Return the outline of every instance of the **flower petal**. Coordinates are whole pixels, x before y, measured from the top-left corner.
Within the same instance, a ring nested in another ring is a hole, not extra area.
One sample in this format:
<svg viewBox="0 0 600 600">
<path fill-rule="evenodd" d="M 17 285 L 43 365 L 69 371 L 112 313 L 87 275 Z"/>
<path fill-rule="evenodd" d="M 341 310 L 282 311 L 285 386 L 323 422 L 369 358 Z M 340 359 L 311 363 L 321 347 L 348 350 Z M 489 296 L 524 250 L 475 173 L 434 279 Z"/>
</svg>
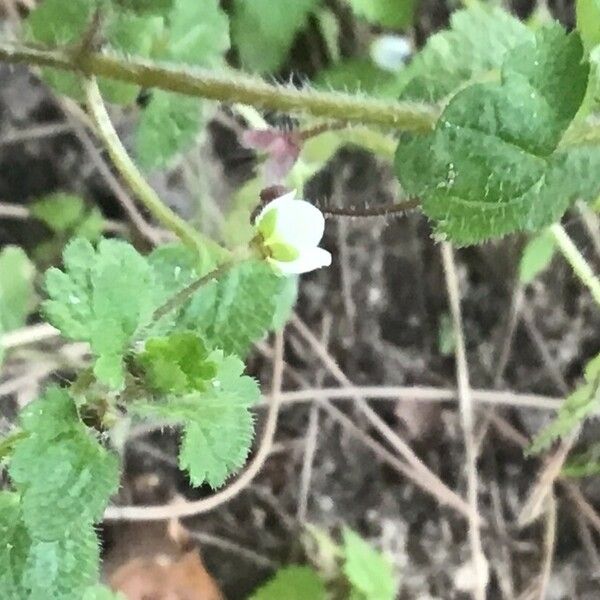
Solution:
<svg viewBox="0 0 600 600">
<path fill-rule="evenodd" d="M 332 255 L 327 251 L 318 247 L 313 247 L 302 250 L 299 257 L 292 261 L 286 262 L 282 262 L 270 259 L 273 264 L 278 268 L 281 273 L 285 275 L 300 274 L 315 270 L 330 265 L 332 260 Z"/>
<path fill-rule="evenodd" d="M 278 239 L 299 249 L 317 246 L 323 236 L 325 225 L 325 220 L 323 214 L 317 207 L 306 201 L 288 199 L 287 195 L 273 201 L 270 205 L 277 211 L 277 217 L 274 234 Z"/>
<path fill-rule="evenodd" d="M 265 215 L 272 210 L 276 210 L 280 207 L 286 208 L 289 202 L 294 201 L 295 203 L 296 190 L 293 190 L 271 201 L 267 204 L 262 209 L 258 214 L 254 222 L 255 226 L 258 226 Z"/>
</svg>

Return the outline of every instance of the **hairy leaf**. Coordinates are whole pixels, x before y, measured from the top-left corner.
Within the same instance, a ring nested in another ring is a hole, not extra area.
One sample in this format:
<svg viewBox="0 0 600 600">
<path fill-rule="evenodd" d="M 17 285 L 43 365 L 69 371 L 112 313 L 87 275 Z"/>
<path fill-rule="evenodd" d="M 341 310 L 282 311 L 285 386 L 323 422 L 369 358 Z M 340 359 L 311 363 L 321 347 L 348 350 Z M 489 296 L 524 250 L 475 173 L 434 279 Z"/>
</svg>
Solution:
<svg viewBox="0 0 600 600">
<path fill-rule="evenodd" d="M 499 8 L 475 4 L 467 9 L 455 12 L 451 18 L 450 29 L 431 36 L 424 47 L 401 74 L 399 84 L 402 89 L 401 97 L 429 101 L 438 101 L 449 95 L 474 78 L 489 76 L 490 72 L 500 68 L 507 52 L 526 42 L 533 42 L 534 34 L 521 21 Z"/>
<path fill-rule="evenodd" d="M 272 2 L 272 0 L 235 0 L 231 24 L 232 40 L 238 51 L 242 65 L 248 70 L 259 73 L 264 73 L 277 70 L 284 60 L 293 42 L 296 33 L 304 27 L 308 16 L 319 4 L 321 0 L 296 0 L 292 2 Z"/>
<path fill-rule="evenodd" d="M 89 587 L 98 580 L 99 545 L 96 533 L 90 525 L 82 526 L 66 526 L 62 538 L 52 541 L 32 541 L 27 558 L 23 575 L 22 586 L 28 600 L 81 600 Z"/>
<path fill-rule="evenodd" d="M 586 418 L 600 410 L 600 354 L 586 365 L 585 374 L 585 383 L 566 398 L 556 417 L 550 424 L 537 434 L 527 451 L 529 455 L 538 453 L 549 447 L 552 443 L 558 439 L 564 438 L 570 434 L 583 423 Z"/>
<path fill-rule="evenodd" d="M 276 275 L 267 263 L 256 261 L 247 261 L 236 266 L 218 281 L 206 286 L 195 295 L 182 318 L 189 328 L 196 328 L 213 347 L 222 348 L 225 352 L 244 356 L 252 343 L 261 339 L 272 327 L 278 311 L 285 309 L 280 304 L 280 296 L 286 285 L 286 279 Z"/>
<path fill-rule="evenodd" d="M 273 578 L 253 593 L 249 600 L 281 600 L 284 598 L 287 600 L 324 600 L 328 597 L 323 583 L 314 569 L 306 566 L 288 566 L 278 570 Z"/>
<path fill-rule="evenodd" d="M 358 597 L 364 600 L 395 600 L 397 586 L 391 565 L 385 557 L 375 550 L 364 540 L 350 529 L 345 528 L 343 532 L 343 542 L 345 558 L 343 570 Z"/>
<path fill-rule="evenodd" d="M 575 34 L 566 35 L 558 25 L 539 30 L 535 44 L 528 43 L 508 53 L 503 66 L 501 83 L 475 84 L 458 93 L 446 107 L 433 133 L 421 137 L 401 140 L 396 157 L 396 170 L 402 185 L 409 194 L 421 198 L 424 212 L 435 221 L 437 233 L 457 244 L 471 244 L 519 230 L 537 230 L 560 218 L 572 200 L 578 196 L 594 196 L 600 188 L 600 182 L 595 174 L 600 163 L 600 151 L 595 148 L 557 149 L 560 139 L 578 111 L 585 94 L 589 65 L 581 59 L 583 54 L 580 38 Z"/>
<path fill-rule="evenodd" d="M 153 272 L 147 261 L 129 244 L 116 240 L 102 240 L 95 250 L 87 240 L 75 239 L 64 250 L 64 271 L 52 267 L 46 274 L 46 287 L 50 299 L 44 303 L 44 310 L 49 321 L 71 339 L 88 341 L 97 359 L 94 369 L 99 381 L 118 389 L 123 383 L 122 360 L 136 333 L 151 322 L 154 311 L 165 298 L 165 292 L 158 286 Z"/>
<path fill-rule="evenodd" d="M 166 400 L 153 403 L 139 403 L 132 408 L 144 416 L 156 416 L 183 425 L 184 432 L 179 459 L 181 467 L 187 470 L 194 485 L 199 486 L 206 482 L 213 488 L 221 486 L 229 475 L 241 467 L 246 460 L 253 434 L 253 419 L 249 409 L 259 398 L 259 389 L 255 380 L 243 374 L 244 364 L 234 356 L 224 356 L 222 352 L 214 351 L 205 359 L 204 364 L 215 370 L 214 376 L 203 384 L 204 390 L 183 395 L 169 396 Z M 182 360 L 175 360 L 174 368 L 181 368 Z"/>
<path fill-rule="evenodd" d="M 45 395 L 28 406 L 22 419 L 23 428 L 29 435 L 15 444 L 9 470 L 12 480 L 22 496 L 22 518 L 32 538 L 41 541 L 50 541 L 62 540 L 65 530 L 77 524 L 91 526 L 101 515 L 110 495 L 116 490 L 118 483 L 118 467 L 116 457 L 101 446 L 96 439 L 79 420 L 72 400 L 65 390 L 50 388 Z"/>
</svg>

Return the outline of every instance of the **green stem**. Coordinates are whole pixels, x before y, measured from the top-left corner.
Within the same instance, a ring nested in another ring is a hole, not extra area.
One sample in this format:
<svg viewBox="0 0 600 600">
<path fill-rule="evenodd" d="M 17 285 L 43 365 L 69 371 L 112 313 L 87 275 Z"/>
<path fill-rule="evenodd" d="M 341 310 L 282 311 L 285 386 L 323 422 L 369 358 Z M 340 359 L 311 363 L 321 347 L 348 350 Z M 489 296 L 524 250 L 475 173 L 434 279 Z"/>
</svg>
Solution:
<svg viewBox="0 0 600 600">
<path fill-rule="evenodd" d="M 165 65 L 137 58 L 119 57 L 113 54 L 89 52 L 75 55 L 64 50 L 50 50 L 6 43 L 0 43 L 0 60 L 7 62 L 43 66 L 110 78 L 139 85 L 145 88 L 157 88 L 230 103 L 248 104 L 259 108 L 291 113 L 305 113 L 324 118 L 377 125 L 399 130 L 426 132 L 432 129 L 439 115 L 438 109 L 421 103 L 411 102 L 386 101 L 342 93 L 299 89 L 289 86 L 276 85 L 233 71 L 219 73 L 205 69 Z"/>
<path fill-rule="evenodd" d="M 203 236 L 167 206 L 162 201 L 156 192 L 147 182 L 140 172 L 127 152 L 116 132 L 107 111 L 95 78 L 93 76 L 86 79 L 84 83 L 88 107 L 97 129 L 98 134 L 104 143 L 114 164 L 134 193 L 156 219 L 164 226 L 175 233 L 184 243 L 196 249 L 200 252 L 212 251 L 222 254 L 227 252 L 213 241 L 208 239 Z"/>
<path fill-rule="evenodd" d="M 549 230 L 553 236 L 559 250 L 570 265 L 583 284 L 588 287 L 595 301 L 600 305 L 600 281 L 584 257 L 579 251 L 567 233 L 561 225 L 557 223 L 551 226 Z"/>
</svg>

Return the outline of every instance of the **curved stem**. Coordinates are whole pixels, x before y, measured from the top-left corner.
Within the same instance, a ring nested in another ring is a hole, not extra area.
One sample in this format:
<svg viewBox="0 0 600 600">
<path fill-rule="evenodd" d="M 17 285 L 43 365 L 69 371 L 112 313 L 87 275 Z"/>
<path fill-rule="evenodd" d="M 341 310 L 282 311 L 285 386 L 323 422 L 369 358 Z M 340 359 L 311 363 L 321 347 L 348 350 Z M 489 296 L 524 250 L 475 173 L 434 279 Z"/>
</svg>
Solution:
<svg viewBox="0 0 600 600">
<path fill-rule="evenodd" d="M 136 84 L 146 88 L 157 88 L 225 102 L 248 104 L 259 108 L 291 113 L 308 113 L 315 116 L 352 122 L 368 123 L 406 131 L 428 131 L 433 128 L 439 115 L 438 108 L 415 102 L 392 102 L 342 93 L 310 90 L 271 84 L 260 79 L 244 75 L 234 71 L 219 73 L 209 70 L 189 67 L 178 68 L 168 65 L 161 65 L 141 59 L 124 58 L 105 53 L 85 52 L 75 56 L 63 50 L 52 50 L 0 42 L 0 61 L 50 67 L 114 79 Z"/>
<path fill-rule="evenodd" d="M 600 304 L 600 281 L 593 271 L 591 267 L 584 257 L 579 251 L 563 227 L 558 222 L 549 228 L 560 251 L 582 283 L 588 288 L 597 304 Z"/>
<path fill-rule="evenodd" d="M 156 219 L 164 226 L 175 233 L 184 243 L 202 252 L 209 250 L 215 250 L 222 254 L 226 251 L 213 241 L 207 239 L 198 232 L 183 219 L 162 202 L 155 190 L 148 184 L 127 152 L 116 132 L 107 111 L 95 78 L 93 76 L 85 80 L 84 85 L 88 107 L 100 137 L 104 143 L 114 164 L 134 193 Z"/>
</svg>

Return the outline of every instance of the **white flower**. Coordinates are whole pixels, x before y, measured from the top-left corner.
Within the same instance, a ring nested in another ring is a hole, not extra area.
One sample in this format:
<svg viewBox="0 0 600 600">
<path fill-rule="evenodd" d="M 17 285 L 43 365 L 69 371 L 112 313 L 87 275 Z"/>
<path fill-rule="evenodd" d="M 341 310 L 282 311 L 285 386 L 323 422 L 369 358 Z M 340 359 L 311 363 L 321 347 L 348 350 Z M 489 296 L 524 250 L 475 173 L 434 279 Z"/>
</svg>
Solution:
<svg viewBox="0 0 600 600">
<path fill-rule="evenodd" d="M 270 202 L 264 207 L 255 220 L 255 226 L 260 238 L 261 248 L 266 258 L 270 262 L 282 273 L 287 275 L 305 273 L 331 264 L 331 253 L 317 246 L 323 237 L 325 222 L 324 216 L 318 208 L 306 201 L 295 199 L 295 190 L 281 196 Z"/>
</svg>

